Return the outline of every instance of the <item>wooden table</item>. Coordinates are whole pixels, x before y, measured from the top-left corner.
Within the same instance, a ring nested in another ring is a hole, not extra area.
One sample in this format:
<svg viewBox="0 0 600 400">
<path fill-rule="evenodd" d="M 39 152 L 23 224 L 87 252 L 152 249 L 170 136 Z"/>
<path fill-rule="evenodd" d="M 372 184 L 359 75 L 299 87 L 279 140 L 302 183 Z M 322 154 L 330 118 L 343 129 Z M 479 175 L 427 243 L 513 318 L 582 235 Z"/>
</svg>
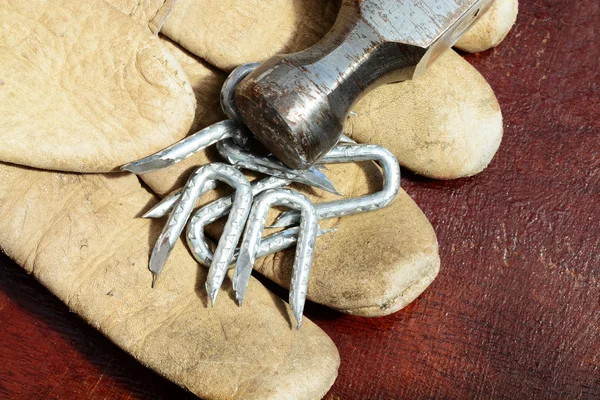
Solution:
<svg viewBox="0 0 600 400">
<path fill-rule="evenodd" d="M 424 210 L 438 233 L 443 268 L 431 287 L 409 307 L 389 317 L 373 319 L 345 316 L 311 303 L 306 314 L 330 335 L 339 348 L 342 360 L 339 377 L 326 399 L 363 399 L 570 398 L 600 399 L 600 81 L 600 7 L 597 0 L 523 0 L 517 26 L 498 49 L 467 57 L 489 81 L 501 103 L 505 120 L 505 136 L 499 152 L 488 169 L 476 177 L 441 183 L 405 173 L 404 187 Z M 194 397 L 146 369 L 82 321 L 4 255 L 0 257 L 0 398 L 22 399 L 41 398 L 113 399 L 128 398 L 190 398 Z"/>
</svg>

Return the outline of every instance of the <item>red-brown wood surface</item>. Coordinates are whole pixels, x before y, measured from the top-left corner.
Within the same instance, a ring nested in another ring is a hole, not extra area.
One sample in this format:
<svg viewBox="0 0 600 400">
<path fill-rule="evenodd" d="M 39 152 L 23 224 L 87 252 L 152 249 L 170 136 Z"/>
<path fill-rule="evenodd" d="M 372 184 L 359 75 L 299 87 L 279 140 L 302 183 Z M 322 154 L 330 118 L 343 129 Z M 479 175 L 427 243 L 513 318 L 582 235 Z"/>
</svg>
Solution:
<svg viewBox="0 0 600 400">
<path fill-rule="evenodd" d="M 498 154 L 488 169 L 476 177 L 448 182 L 432 181 L 405 174 L 404 186 L 430 218 L 439 236 L 442 270 L 430 288 L 410 306 L 389 317 L 373 319 L 346 316 L 312 304 L 306 313 L 330 335 L 339 348 L 342 361 L 339 377 L 326 399 L 528 398 L 600 398 L 600 169 L 599 40 L 600 12 L 598 0 L 533 0 L 521 3 L 517 26 L 498 49 L 466 57 L 486 76 L 499 98 L 505 117 L 505 138 Z M 0 257 L 0 398 L 28 399 L 33 398 L 193 398 L 190 394 L 150 372 L 82 321 L 4 255 Z"/>
</svg>

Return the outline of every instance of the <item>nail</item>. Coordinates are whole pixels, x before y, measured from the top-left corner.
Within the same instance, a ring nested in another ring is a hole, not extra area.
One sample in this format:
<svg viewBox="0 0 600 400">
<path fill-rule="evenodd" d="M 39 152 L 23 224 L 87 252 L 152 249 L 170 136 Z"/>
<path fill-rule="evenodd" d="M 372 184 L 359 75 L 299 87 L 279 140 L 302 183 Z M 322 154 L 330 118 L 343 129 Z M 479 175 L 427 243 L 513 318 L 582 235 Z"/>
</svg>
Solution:
<svg viewBox="0 0 600 400">
<path fill-rule="evenodd" d="M 207 287 L 213 303 L 224 278 L 225 273 L 233 255 L 244 225 L 249 213 L 253 197 L 251 191 L 250 184 L 244 175 L 236 169 L 223 163 L 212 163 L 199 168 L 191 175 L 181 193 L 161 233 L 153 250 L 150 261 L 150 269 L 154 274 L 158 278 L 177 240 L 189 218 L 197 200 L 204 191 L 203 188 L 209 180 L 217 180 L 230 185 L 236 189 L 232 206 L 232 213 L 225 226 L 223 235 L 217 247 L 209 272 Z"/>
<path fill-rule="evenodd" d="M 241 121 L 238 109 L 235 103 L 235 90 L 239 83 L 260 64 L 258 63 L 246 63 L 237 67 L 229 74 L 222 87 L 220 95 L 220 101 L 221 107 L 225 115 L 229 118 L 236 121 Z"/>
<path fill-rule="evenodd" d="M 154 154 L 136 161 L 123 165 L 120 170 L 131 172 L 135 174 L 142 174 L 151 172 L 168 167 L 223 139 L 237 137 L 244 134 L 242 132 L 243 127 L 240 123 L 230 120 L 225 120 L 216 123 L 193 134 L 170 146 Z"/>
<path fill-rule="evenodd" d="M 356 214 L 364 212 L 377 210 L 387 206 L 394 200 L 400 190 L 400 168 L 398 162 L 393 154 L 383 147 L 375 145 L 344 145 L 335 147 L 322 159 L 322 163 L 338 163 L 375 160 L 382 167 L 384 178 L 383 189 L 376 193 L 354 198 L 338 200 L 316 204 L 315 208 L 319 219 L 324 219 Z M 271 227 L 283 227 L 297 224 L 300 220 L 300 214 L 296 211 L 286 211 L 279 216 Z"/>
<path fill-rule="evenodd" d="M 273 206 L 285 206 L 300 210 L 302 216 L 298 236 L 298 240 L 292 272 L 292 278 L 289 296 L 289 303 L 297 322 L 297 327 L 301 327 L 302 319 L 302 314 L 306 298 L 308 283 L 318 226 L 316 211 L 308 198 L 304 195 L 290 189 L 270 189 L 258 195 L 252 208 L 244 234 L 237 263 L 236 264 L 234 278 L 236 290 L 236 297 L 239 302 L 243 301 L 253 266 L 259 247 L 260 240 L 264 227 L 268 211 Z"/>
<path fill-rule="evenodd" d="M 279 161 L 271 158 L 258 156 L 245 151 L 238 146 L 230 139 L 226 139 L 217 143 L 217 149 L 220 155 L 231 164 L 247 169 L 259 172 L 265 174 L 320 188 L 335 194 L 339 195 L 332 182 L 328 179 L 326 175 L 314 167 L 308 170 L 294 170 L 287 167 Z"/>
</svg>

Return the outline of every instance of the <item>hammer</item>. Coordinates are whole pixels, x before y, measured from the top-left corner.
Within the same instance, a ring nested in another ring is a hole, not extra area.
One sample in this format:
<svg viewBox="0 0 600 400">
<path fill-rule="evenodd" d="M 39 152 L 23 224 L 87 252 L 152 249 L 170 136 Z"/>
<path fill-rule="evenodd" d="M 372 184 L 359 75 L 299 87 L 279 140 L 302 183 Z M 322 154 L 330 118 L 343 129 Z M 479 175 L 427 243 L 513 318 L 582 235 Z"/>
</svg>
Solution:
<svg viewBox="0 0 600 400">
<path fill-rule="evenodd" d="M 344 0 L 334 25 L 322 40 L 304 51 L 287 55 L 277 55 L 265 61 L 244 79 L 236 89 L 235 98 L 243 121 L 263 145 L 290 168 L 307 169 L 331 150 L 341 136 L 343 124 L 352 106 L 366 94 L 382 84 L 413 79 L 421 74 L 441 54 L 455 43 L 466 31 L 491 5 L 492 0 Z"/>
</svg>

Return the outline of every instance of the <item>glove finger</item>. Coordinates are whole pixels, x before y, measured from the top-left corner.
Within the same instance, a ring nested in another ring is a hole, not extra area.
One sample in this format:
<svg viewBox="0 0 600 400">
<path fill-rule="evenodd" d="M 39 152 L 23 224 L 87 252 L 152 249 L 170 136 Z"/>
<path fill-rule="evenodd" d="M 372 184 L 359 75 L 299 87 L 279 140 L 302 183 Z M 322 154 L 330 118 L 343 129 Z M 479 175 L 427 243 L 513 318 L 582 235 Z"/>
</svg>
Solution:
<svg viewBox="0 0 600 400">
<path fill-rule="evenodd" d="M 307 0 L 299 1 L 277 0 L 266 2 L 262 0 L 178 0 L 174 2 L 167 2 L 152 21 L 151 26 L 155 29 L 164 22 L 161 28 L 161 32 L 193 53 L 222 69 L 229 70 L 243 63 L 263 60 L 274 54 L 294 52 L 308 47 L 317 42 L 329 29 L 335 20 L 339 7 L 338 0 Z"/>
<path fill-rule="evenodd" d="M 454 47 L 466 52 L 473 53 L 484 51 L 497 46 L 502 42 L 509 32 L 516 21 L 518 10 L 518 0 L 496 0 L 490 8 L 466 33 L 455 45 Z"/>
<path fill-rule="evenodd" d="M 195 104 L 190 85 L 177 62 L 149 32 L 103 2 L 66 0 L 60 3 L 43 0 L 13 2 L 0 6 L 0 20 L 9 22 L 0 25 L 4 49 L 0 58 L 2 119 L 0 126 L 0 160 L 18 164 L 48 169 L 89 172 L 112 171 L 126 162 L 160 149 L 186 135 L 193 117 Z"/>
<path fill-rule="evenodd" d="M 191 85 L 196 101 L 196 105 L 195 116 L 189 132 L 193 133 L 215 122 L 225 119 L 220 107 L 220 94 L 221 88 L 226 78 L 226 74 L 204 61 L 198 58 L 167 38 L 161 36 L 161 41 L 167 50 L 172 54 L 182 67 L 184 73 Z"/>
<path fill-rule="evenodd" d="M 4 222 L 0 231 L 0 246 L 5 252 L 84 319 L 144 364 L 203 398 L 280 398 L 294 396 L 301 398 L 321 398 L 336 377 L 339 359 L 335 346 L 323 331 L 306 319 L 301 330 L 291 329 L 291 316 L 286 305 L 254 279 L 250 284 L 248 296 L 242 308 L 223 294 L 215 307 L 210 309 L 203 285 L 207 270 L 198 267 L 182 244 L 177 244 L 155 289 L 150 289 L 151 275 L 147 268 L 151 247 L 160 230 L 160 224 L 134 217 L 155 197 L 141 188 L 138 180 L 132 175 L 87 175 L 56 173 L 0 164 L 0 219 Z"/>
<path fill-rule="evenodd" d="M 483 77 L 464 59 L 450 49 L 443 55 L 421 76 L 415 80 L 386 85 L 372 91 L 353 108 L 357 115 L 348 117 L 344 129 L 346 134 L 359 142 L 382 144 L 395 154 L 401 165 L 421 175 L 439 179 L 451 179 L 474 175 L 483 170 L 490 163 L 500 144 L 503 132 L 501 111 L 494 93 Z"/>
</svg>

